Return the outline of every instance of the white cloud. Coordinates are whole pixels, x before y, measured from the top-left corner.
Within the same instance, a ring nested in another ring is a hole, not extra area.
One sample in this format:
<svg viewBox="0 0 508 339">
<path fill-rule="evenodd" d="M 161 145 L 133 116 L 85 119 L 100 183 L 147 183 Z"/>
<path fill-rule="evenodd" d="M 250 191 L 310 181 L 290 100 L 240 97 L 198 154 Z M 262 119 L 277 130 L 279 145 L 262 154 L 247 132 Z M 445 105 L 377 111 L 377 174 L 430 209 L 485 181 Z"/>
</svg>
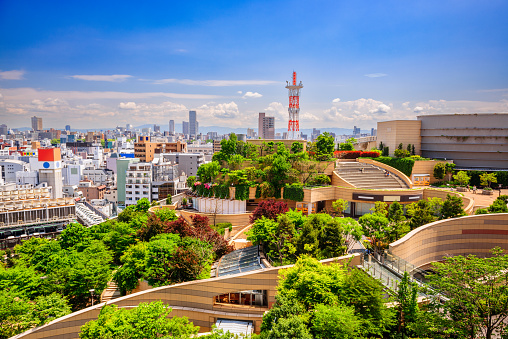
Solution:
<svg viewBox="0 0 508 339">
<path fill-rule="evenodd" d="M 245 93 L 242 98 L 244 99 L 249 98 L 260 98 L 263 96 L 260 93 L 256 92 L 251 92 L 249 91 Z"/>
<path fill-rule="evenodd" d="M 1 89 L 1 90 L 5 97 L 11 100 L 18 100 L 23 101 L 30 98 L 44 99 L 50 97 L 57 97 L 68 100 L 92 100 L 115 99 L 123 100 L 144 99 L 162 97 L 181 99 L 214 99 L 221 98 L 221 96 L 204 94 L 184 94 L 178 93 L 156 92 L 135 93 L 121 92 L 113 92 L 109 91 L 103 92 L 93 91 L 89 92 L 81 91 L 47 91 L 30 88 L 13 88 L 11 89 Z"/>
<path fill-rule="evenodd" d="M 226 119 L 233 119 L 239 117 L 239 112 L 238 105 L 233 101 L 229 103 L 218 104 L 214 105 L 213 103 L 206 104 L 201 106 L 197 108 L 197 112 L 199 119 L 197 120 L 203 121 L 203 119 L 211 118 Z"/>
<path fill-rule="evenodd" d="M 202 80 L 180 79 L 165 79 L 155 80 L 139 79 L 145 81 L 150 81 L 155 84 L 163 84 L 174 83 L 187 85 L 204 86 L 218 87 L 231 86 L 237 86 L 260 85 L 269 85 L 277 83 L 276 81 L 264 80 Z"/>
<path fill-rule="evenodd" d="M 414 108 L 414 112 L 416 113 L 420 113 L 424 110 L 423 107 L 417 106 Z"/>
<path fill-rule="evenodd" d="M 237 94 L 242 94 L 244 92 L 240 91 L 237 91 Z"/>
<path fill-rule="evenodd" d="M 74 76 L 70 76 L 70 78 L 78 79 L 82 80 L 91 81 L 95 81 L 116 82 L 122 82 L 133 76 L 129 75 L 72 75 Z"/>
<path fill-rule="evenodd" d="M 366 77 L 374 78 L 383 77 L 387 76 L 387 74 L 383 73 L 373 73 L 369 74 L 365 74 Z"/>
<path fill-rule="evenodd" d="M 121 102 L 118 107 L 119 108 L 121 109 L 132 110 L 136 109 L 137 107 L 135 102 Z"/>
<path fill-rule="evenodd" d="M 12 70 L 10 71 L 0 71 L 0 80 L 20 80 L 24 79 L 23 76 L 25 73 L 25 71 L 19 70 Z"/>
<path fill-rule="evenodd" d="M 264 110 L 267 116 L 274 116 L 277 124 L 278 121 L 284 121 L 284 123 L 287 123 L 288 116 L 288 112 L 284 105 L 282 103 L 278 102 L 272 102 Z"/>
<path fill-rule="evenodd" d="M 339 103 L 341 99 L 340 98 L 336 98 L 331 101 L 334 103 Z"/>
<path fill-rule="evenodd" d="M 369 113 L 374 114 L 381 114 L 388 113 L 391 109 L 392 108 L 384 104 L 380 104 L 377 108 L 377 109 L 370 110 Z"/>
</svg>

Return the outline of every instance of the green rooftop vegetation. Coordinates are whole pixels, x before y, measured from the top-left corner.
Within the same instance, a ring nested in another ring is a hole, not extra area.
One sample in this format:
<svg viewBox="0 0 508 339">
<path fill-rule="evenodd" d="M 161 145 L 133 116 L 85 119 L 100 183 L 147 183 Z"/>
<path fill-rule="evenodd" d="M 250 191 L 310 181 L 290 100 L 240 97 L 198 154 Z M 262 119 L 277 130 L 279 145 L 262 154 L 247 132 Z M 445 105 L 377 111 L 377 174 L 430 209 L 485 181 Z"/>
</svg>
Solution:
<svg viewBox="0 0 508 339">
<path fill-rule="evenodd" d="M 333 138 L 327 132 L 317 138 L 317 142 L 307 144 L 307 151 L 303 151 L 303 143 L 294 141 L 289 149 L 281 142 L 264 142 L 259 146 L 237 140 L 236 134 L 231 134 L 229 140 L 221 140 L 221 151 L 214 154 L 212 162 L 199 166 L 196 177 L 190 177 L 187 183 L 198 196 L 225 198 L 230 198 L 229 187 L 236 187 L 235 199 L 242 200 L 248 200 L 250 187 L 256 188 L 256 198 L 263 198 L 271 197 L 282 198 L 281 189 L 287 187 L 288 191 L 284 193 L 284 198 L 299 201 L 303 198 L 303 187 L 328 185 L 331 181 L 329 176 L 322 173 L 333 159 L 334 143 Z"/>
</svg>

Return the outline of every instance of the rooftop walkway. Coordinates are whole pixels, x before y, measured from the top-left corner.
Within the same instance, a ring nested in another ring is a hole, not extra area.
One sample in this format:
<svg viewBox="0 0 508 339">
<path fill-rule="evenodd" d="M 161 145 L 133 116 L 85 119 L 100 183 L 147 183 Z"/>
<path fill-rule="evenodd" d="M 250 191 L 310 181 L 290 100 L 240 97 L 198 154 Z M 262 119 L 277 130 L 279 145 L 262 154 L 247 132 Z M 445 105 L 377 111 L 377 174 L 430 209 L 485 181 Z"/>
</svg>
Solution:
<svg viewBox="0 0 508 339">
<path fill-rule="evenodd" d="M 385 171 L 384 169 L 371 164 L 356 162 L 338 162 L 338 166 L 335 171 L 341 178 L 358 188 L 373 189 L 407 189 L 409 188 L 404 181 L 391 172 L 389 176 L 385 176 Z"/>
</svg>

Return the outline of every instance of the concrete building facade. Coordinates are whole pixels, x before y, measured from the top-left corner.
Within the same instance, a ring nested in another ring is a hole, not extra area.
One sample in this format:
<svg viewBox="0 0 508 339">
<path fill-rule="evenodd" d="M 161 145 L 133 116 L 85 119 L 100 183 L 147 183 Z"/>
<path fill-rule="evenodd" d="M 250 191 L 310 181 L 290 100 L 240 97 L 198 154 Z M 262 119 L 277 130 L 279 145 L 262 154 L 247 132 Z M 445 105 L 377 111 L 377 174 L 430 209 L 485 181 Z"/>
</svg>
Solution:
<svg viewBox="0 0 508 339">
<path fill-rule="evenodd" d="M 421 153 L 421 139 L 420 135 L 421 125 L 421 121 L 417 120 L 391 120 L 393 121 L 377 122 L 377 147 L 382 142 L 384 147 L 389 147 L 389 156 L 393 156 L 395 151 L 400 143 L 403 143 L 404 150 L 408 143 L 415 146 L 415 154 L 420 155 Z"/>
<path fill-rule="evenodd" d="M 40 131 L 43 129 L 42 118 L 35 116 L 34 115 L 31 119 L 31 121 L 32 129 L 35 131 Z"/>
<path fill-rule="evenodd" d="M 259 113 L 258 122 L 258 134 L 259 138 L 264 139 L 274 139 L 275 137 L 275 128 L 274 117 L 269 117 L 264 113 Z"/>
<path fill-rule="evenodd" d="M 445 159 L 452 159 L 458 168 L 473 169 L 508 169 L 508 113 L 483 114 L 454 114 L 424 115 L 416 117 L 421 123 L 421 144 L 422 156 L 432 158 Z"/>
<path fill-rule="evenodd" d="M 179 174 L 185 173 L 188 176 L 194 176 L 197 174 L 197 170 L 200 165 L 204 163 L 204 155 L 199 153 L 169 153 L 164 155 L 163 153 L 164 161 L 170 161 L 173 163 L 179 164 L 178 165 Z"/>
</svg>

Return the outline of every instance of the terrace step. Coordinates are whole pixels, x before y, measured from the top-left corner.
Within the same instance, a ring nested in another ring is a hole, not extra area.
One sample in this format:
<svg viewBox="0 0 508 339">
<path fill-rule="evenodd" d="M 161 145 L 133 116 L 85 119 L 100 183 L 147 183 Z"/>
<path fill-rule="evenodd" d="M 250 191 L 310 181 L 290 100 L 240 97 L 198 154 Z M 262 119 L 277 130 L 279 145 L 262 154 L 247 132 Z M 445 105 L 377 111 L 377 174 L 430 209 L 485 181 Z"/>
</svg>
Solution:
<svg viewBox="0 0 508 339">
<path fill-rule="evenodd" d="M 407 184 L 398 177 L 394 173 L 390 172 L 390 176 L 385 176 L 385 169 L 379 167 L 371 164 L 355 162 L 339 162 L 338 167 L 335 171 L 339 176 L 353 185 L 358 188 L 375 189 L 408 189 Z"/>
</svg>

